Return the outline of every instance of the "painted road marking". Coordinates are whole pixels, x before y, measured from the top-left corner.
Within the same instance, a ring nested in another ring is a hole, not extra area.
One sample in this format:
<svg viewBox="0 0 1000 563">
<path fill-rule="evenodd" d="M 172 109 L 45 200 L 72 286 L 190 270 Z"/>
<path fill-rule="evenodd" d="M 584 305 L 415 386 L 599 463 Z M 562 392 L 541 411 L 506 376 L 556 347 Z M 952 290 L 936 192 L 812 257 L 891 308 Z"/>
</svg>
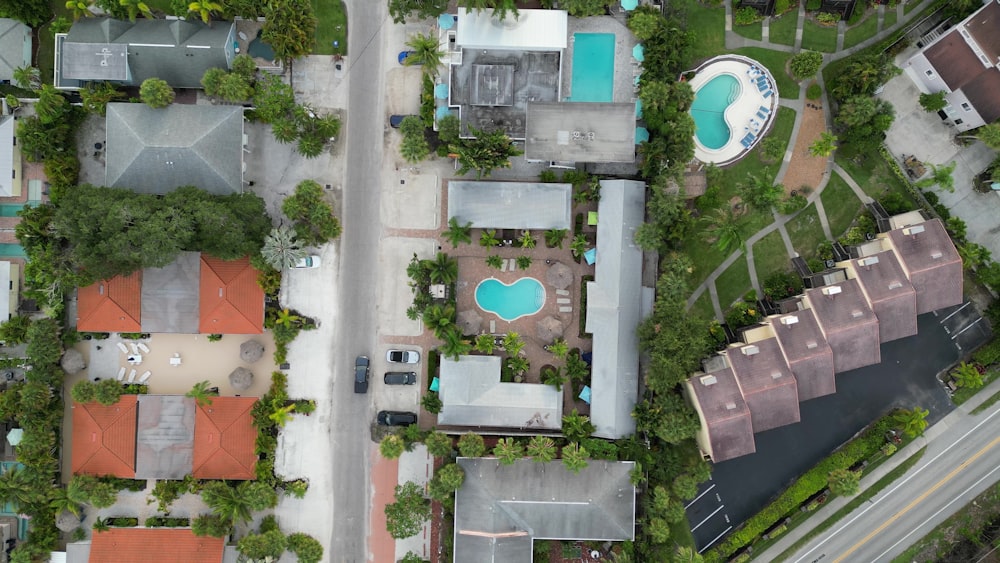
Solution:
<svg viewBox="0 0 1000 563">
<path fill-rule="evenodd" d="M 685 506 L 685 510 L 694 504 L 706 494 L 712 490 L 717 486 L 713 483 L 712 485 L 700 494 L 698 496 Z"/>
</svg>

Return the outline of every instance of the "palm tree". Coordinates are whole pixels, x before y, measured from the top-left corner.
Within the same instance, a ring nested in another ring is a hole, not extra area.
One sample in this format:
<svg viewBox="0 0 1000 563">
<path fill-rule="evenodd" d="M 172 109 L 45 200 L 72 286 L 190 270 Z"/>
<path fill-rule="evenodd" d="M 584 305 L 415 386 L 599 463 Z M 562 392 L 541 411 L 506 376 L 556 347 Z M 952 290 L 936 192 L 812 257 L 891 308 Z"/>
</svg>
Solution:
<svg viewBox="0 0 1000 563">
<path fill-rule="evenodd" d="M 49 505 L 52 510 L 56 514 L 66 511 L 79 518 L 82 513 L 82 505 L 72 498 L 69 493 L 67 488 L 59 487 L 54 487 L 50 489 L 50 496 Z"/>
<path fill-rule="evenodd" d="M 400 457 L 405 449 L 405 442 L 397 435 L 393 434 L 389 434 L 382 439 L 379 446 L 380 454 L 387 459 L 396 459 Z"/>
<path fill-rule="evenodd" d="M 468 221 L 465 225 L 460 225 L 455 217 L 451 217 L 448 222 L 449 228 L 441 234 L 452 244 L 453 248 L 457 248 L 459 244 L 464 243 L 468 244 L 471 243 L 471 227 L 472 223 Z"/>
<path fill-rule="evenodd" d="M 926 188 L 936 185 L 942 190 L 950 192 L 954 192 L 954 180 L 952 173 L 956 167 L 958 161 L 953 161 L 947 165 L 937 166 L 933 164 L 928 164 L 931 168 L 931 175 L 921 180 L 916 183 L 917 187 Z"/>
<path fill-rule="evenodd" d="M 272 413 L 268 415 L 269 420 L 275 422 L 278 426 L 283 428 L 287 422 L 292 419 L 292 413 L 295 408 L 295 403 L 289 403 L 291 404 L 276 408 Z"/>
<path fill-rule="evenodd" d="M 223 6 L 220 4 L 211 0 L 195 0 L 188 5 L 189 12 L 194 12 L 200 15 L 202 21 L 206 24 L 210 24 L 210 20 L 212 13 L 223 13 Z"/>
<path fill-rule="evenodd" d="M 521 248 L 526 249 L 530 249 L 535 248 L 536 244 L 536 240 L 531 234 L 529 230 L 524 230 L 519 240 L 519 244 Z"/>
<path fill-rule="evenodd" d="M 14 69 L 12 77 L 16 85 L 21 88 L 29 90 L 35 90 L 39 88 L 41 84 L 40 75 L 40 69 L 30 66 L 23 66 Z"/>
<path fill-rule="evenodd" d="M 485 451 L 484 441 L 481 435 L 471 432 L 463 434 L 459 439 L 458 446 L 460 454 L 464 457 L 481 457 Z"/>
<path fill-rule="evenodd" d="M 146 3 L 140 0 L 119 0 L 119 4 L 127 9 L 129 20 L 133 22 L 140 13 L 147 19 L 153 19 L 154 17 L 151 11 Z"/>
<path fill-rule="evenodd" d="M 425 326 L 429 329 L 433 330 L 438 338 L 441 338 L 441 332 L 453 327 L 455 323 L 456 312 L 453 305 L 445 305 L 436 304 L 428 306 L 424 311 L 423 318 Z"/>
<path fill-rule="evenodd" d="M 508 357 L 506 361 L 508 369 L 516 375 L 519 375 L 527 372 L 530 367 L 529 361 L 523 356 Z"/>
<path fill-rule="evenodd" d="M 92 17 L 93 13 L 89 11 L 90 3 L 84 0 L 67 0 L 65 4 L 66 9 L 71 10 L 73 13 L 74 20 L 78 20 L 81 17 Z"/>
<path fill-rule="evenodd" d="M 44 493 L 45 488 L 39 488 L 36 484 L 32 482 L 31 476 L 26 470 L 15 467 L 0 475 L 0 499 L 11 504 L 20 509 L 23 509 L 28 506 L 41 500 L 40 496 Z"/>
<path fill-rule="evenodd" d="M 425 262 L 426 268 L 431 282 L 435 283 L 448 284 L 454 283 L 457 279 L 458 275 L 457 260 L 451 258 L 445 253 L 439 252 L 434 260 L 429 260 Z"/>
<path fill-rule="evenodd" d="M 727 206 L 721 209 L 716 209 L 714 214 L 704 218 L 703 221 L 706 226 L 706 230 L 713 233 L 716 238 L 716 245 L 719 250 L 726 254 L 742 248 L 745 242 L 738 223 L 738 218 L 731 207 Z"/>
<path fill-rule="evenodd" d="M 575 474 L 586 468 L 589 465 L 587 461 L 590 453 L 576 442 L 572 442 L 562 448 L 562 457 L 564 465 L 567 469 Z"/>
<path fill-rule="evenodd" d="M 408 66 L 421 65 L 424 72 L 432 76 L 436 75 L 439 67 L 442 63 L 444 53 L 441 51 L 439 41 L 436 36 L 429 34 L 416 34 L 407 41 L 406 45 L 412 52 L 403 60 L 404 64 Z"/>
<path fill-rule="evenodd" d="M 977 138 L 992 149 L 996 150 L 1000 149 L 1000 123 L 996 122 L 982 127 L 977 131 Z"/>
<path fill-rule="evenodd" d="M 517 356 L 524 349 L 524 343 L 520 336 L 517 332 L 512 331 L 505 333 L 503 340 L 503 346 L 506 352 L 511 356 Z"/>
<path fill-rule="evenodd" d="M 504 261 L 499 255 L 490 255 L 486 257 L 486 262 L 487 266 L 497 269 L 502 269 Z"/>
<path fill-rule="evenodd" d="M 560 391 L 562 386 L 567 380 L 567 379 L 561 367 L 548 367 L 543 370 L 541 374 L 542 382 L 547 385 L 552 385 L 558 391 Z"/>
<path fill-rule="evenodd" d="M 910 410 L 904 409 L 897 412 L 893 417 L 893 422 L 900 427 L 904 434 L 913 438 L 923 433 L 927 426 L 926 418 L 930 412 L 917 406 Z"/>
<path fill-rule="evenodd" d="M 973 269 L 985 264 L 991 260 L 991 252 L 985 247 L 976 243 L 968 242 L 957 247 L 957 250 L 963 262 L 964 269 Z"/>
<path fill-rule="evenodd" d="M 579 258 L 586 252 L 589 242 L 586 236 L 582 234 L 578 234 L 571 240 L 570 247 L 571 251 L 574 257 Z"/>
<path fill-rule="evenodd" d="M 859 486 L 860 472 L 852 471 L 842 468 L 831 471 L 828 475 L 828 486 L 832 494 L 839 496 L 853 496 L 858 492 Z"/>
<path fill-rule="evenodd" d="M 201 496 L 206 505 L 217 515 L 227 522 L 234 523 L 250 522 L 253 516 L 253 512 L 272 508 L 277 502 L 277 495 L 273 488 L 265 482 L 255 481 L 244 481 L 235 487 L 228 486 L 225 481 L 211 481 L 202 488 Z"/>
<path fill-rule="evenodd" d="M 984 384 L 983 376 L 979 371 L 976 366 L 967 363 L 963 361 L 952 373 L 958 387 L 973 389 L 981 388 Z"/>
<path fill-rule="evenodd" d="M 597 428 L 590 422 L 589 416 L 579 414 L 578 410 L 574 408 L 572 412 L 563 416 L 563 434 L 570 440 L 576 441 L 584 439 L 590 436 Z"/>
<path fill-rule="evenodd" d="M 527 454 L 535 461 L 541 463 L 546 463 L 552 461 L 556 455 L 556 449 L 554 441 L 550 438 L 546 436 L 536 435 L 531 438 L 527 447 Z"/>
<path fill-rule="evenodd" d="M 566 366 L 567 376 L 574 381 L 583 381 L 589 373 L 589 365 L 582 359 L 578 353 L 567 355 Z"/>
<path fill-rule="evenodd" d="M 837 147 L 838 137 L 827 131 L 823 131 L 821 135 L 809 148 L 809 155 L 821 157 L 829 157 Z"/>
<path fill-rule="evenodd" d="M 471 351 L 472 347 L 468 340 L 464 339 L 461 331 L 454 327 L 451 327 L 437 336 L 442 339 L 443 343 L 439 348 L 441 354 L 451 359 L 458 360 L 459 356 L 467 354 Z"/>
<path fill-rule="evenodd" d="M 303 321 L 302 317 L 295 314 L 287 308 L 283 308 L 277 312 L 277 315 L 274 321 L 275 326 L 282 326 L 286 328 L 291 328 L 294 326 L 298 325 Z"/>
<path fill-rule="evenodd" d="M 565 238 L 568 232 L 566 229 L 550 229 L 545 231 L 544 238 L 545 236 L 546 245 L 550 248 L 558 248 L 562 249 Z"/>
<path fill-rule="evenodd" d="M 294 229 L 284 224 L 273 229 L 265 238 L 261 251 L 261 255 L 266 263 L 276 270 L 281 270 L 292 267 L 306 256 L 306 252 L 299 246 Z"/>
<path fill-rule="evenodd" d="M 195 399 L 197 405 L 203 408 L 212 404 L 211 396 L 217 396 L 217 392 L 210 391 L 211 387 L 211 382 L 204 380 L 195 384 L 185 395 L 186 397 Z"/>
<path fill-rule="evenodd" d="M 548 346 L 548 351 L 554 355 L 558 360 L 565 360 L 569 352 L 569 347 L 567 343 L 564 339 L 558 338 L 552 344 Z"/>
<path fill-rule="evenodd" d="M 479 245 L 485 247 L 494 247 L 500 245 L 500 241 L 496 237 L 496 229 L 484 229 L 481 235 Z"/>
<path fill-rule="evenodd" d="M 498 441 L 496 446 L 493 451 L 494 455 L 502 465 L 511 465 L 516 461 L 523 456 L 523 449 L 521 444 L 509 436 Z"/>
<path fill-rule="evenodd" d="M 519 13 L 516 4 L 516 0 L 494 0 L 493 3 L 494 10 L 493 14 L 493 18 L 499 21 L 503 21 L 507 17 L 508 13 L 514 16 L 516 21 L 519 17 Z"/>
<path fill-rule="evenodd" d="M 518 269 L 523 270 L 529 269 L 532 263 L 532 258 L 529 256 L 524 255 L 516 257 L 516 264 Z"/>
<path fill-rule="evenodd" d="M 481 334 L 476 337 L 475 345 L 474 346 L 476 350 L 484 354 L 490 355 L 493 351 L 495 344 L 494 336 L 490 334 Z"/>
</svg>

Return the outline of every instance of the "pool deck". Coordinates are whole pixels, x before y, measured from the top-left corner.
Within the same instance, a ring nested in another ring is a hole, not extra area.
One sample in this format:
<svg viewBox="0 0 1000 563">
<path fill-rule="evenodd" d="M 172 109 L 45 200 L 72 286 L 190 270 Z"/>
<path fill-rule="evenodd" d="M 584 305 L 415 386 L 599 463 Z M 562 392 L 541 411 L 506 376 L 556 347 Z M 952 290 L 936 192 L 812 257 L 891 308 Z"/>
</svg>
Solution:
<svg viewBox="0 0 1000 563">
<path fill-rule="evenodd" d="M 708 61 L 698 69 L 696 76 L 690 80 L 690 85 L 695 92 L 714 78 L 724 74 L 730 75 L 737 79 L 741 87 L 740 97 L 727 107 L 724 113 L 724 118 L 731 131 L 730 141 L 718 149 L 710 149 L 701 144 L 695 135 L 695 157 L 702 162 L 723 165 L 730 164 L 738 160 L 755 147 L 767 133 L 773 123 L 778 106 L 778 92 L 773 78 L 764 66 L 748 58 L 729 55 L 725 55 Z M 756 76 L 751 77 L 748 72 L 752 64 L 761 70 L 766 78 L 772 95 L 766 99 L 756 85 Z M 751 144 L 745 148 L 741 141 L 747 134 L 753 134 L 754 138 Z M 770 110 L 762 121 L 756 114 L 762 106 Z"/>
<path fill-rule="evenodd" d="M 574 33 L 606 33 L 615 35 L 614 83 L 612 103 L 634 102 L 637 98 L 637 91 L 635 87 L 635 77 L 641 73 L 641 64 L 632 57 L 632 49 L 638 42 L 621 20 L 608 17 L 578 18 L 571 17 L 568 20 L 568 29 L 569 39 L 567 48 L 562 57 L 563 70 L 562 74 L 561 95 L 562 100 L 572 96 L 572 70 Z"/>
</svg>

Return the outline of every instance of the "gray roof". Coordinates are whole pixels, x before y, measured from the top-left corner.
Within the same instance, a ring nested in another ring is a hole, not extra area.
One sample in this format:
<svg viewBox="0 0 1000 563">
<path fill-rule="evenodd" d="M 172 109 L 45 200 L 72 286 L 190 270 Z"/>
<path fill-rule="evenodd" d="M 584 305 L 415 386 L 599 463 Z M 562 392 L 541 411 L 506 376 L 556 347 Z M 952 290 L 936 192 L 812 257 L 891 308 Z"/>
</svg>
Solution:
<svg viewBox="0 0 1000 563">
<path fill-rule="evenodd" d="M 529 102 L 527 106 L 525 153 L 525 159 L 541 161 L 584 162 L 596 163 L 631 162 L 635 161 L 635 103 L 586 103 Z"/>
<path fill-rule="evenodd" d="M 451 181 L 448 185 L 448 218 L 455 217 L 460 224 L 471 222 L 473 228 L 520 229 L 571 229 L 572 185 L 561 183 L 499 182 L 471 181 Z"/>
<path fill-rule="evenodd" d="M 31 29 L 26 25 L 16 20 L 5 18 L 0 18 L 0 80 L 12 80 L 14 70 L 19 67 L 31 66 L 31 57 L 32 41 Z"/>
<path fill-rule="evenodd" d="M 880 342 L 887 342 L 917 334 L 916 293 L 892 249 L 869 255 L 859 259 L 853 259 L 843 265 L 854 274 L 879 320 Z"/>
<path fill-rule="evenodd" d="M 922 314 L 950 306 L 961 304 L 963 300 L 963 278 L 962 261 L 950 237 L 939 219 L 932 219 L 919 224 L 891 230 L 887 234 L 899 260 L 907 274 L 916 292 L 917 314 Z"/>
<path fill-rule="evenodd" d="M 136 479 L 180 479 L 191 473 L 193 450 L 195 415 L 195 400 L 183 396 L 161 395 L 139 395 L 137 399 L 139 403 L 136 445 Z"/>
<path fill-rule="evenodd" d="M 57 57 L 60 62 L 60 76 L 67 79 L 86 80 L 113 80 L 131 84 L 139 84 L 148 78 L 156 77 L 162 79 L 175 88 L 201 88 L 200 80 L 206 71 L 212 68 L 228 69 L 235 54 L 233 44 L 235 25 L 230 22 L 217 22 L 210 27 L 197 20 L 140 19 L 131 22 L 102 18 L 86 18 L 74 23 L 65 40 L 56 44 L 62 47 Z"/>
<path fill-rule="evenodd" d="M 182 252 L 177 256 L 176 260 L 162 268 L 147 268 L 143 270 L 141 292 L 141 325 L 143 332 L 158 333 L 174 333 L 195 334 L 199 333 L 199 324 L 200 254 L 196 252 Z"/>
<path fill-rule="evenodd" d="M 739 344 L 730 346 L 725 352 L 750 412 L 753 429 L 755 433 L 794 423 L 800 420 L 799 401 L 795 379 L 785 360 L 776 338 L 765 338 L 749 345 Z"/>
<path fill-rule="evenodd" d="M 587 283 L 586 332 L 593 334 L 592 392 L 591 421 L 596 427 L 595 435 L 606 438 L 620 438 L 634 433 L 635 422 L 631 415 L 637 400 L 639 372 L 637 327 L 641 319 L 642 301 L 641 294 L 642 252 L 634 242 L 634 232 L 644 220 L 645 186 L 641 181 L 605 180 L 601 183 L 601 196 L 598 208 L 597 243 L 595 281 Z"/>
<path fill-rule="evenodd" d="M 14 195 L 14 182 L 22 182 L 22 177 L 15 178 L 11 175 L 6 174 L 6 170 L 14 170 L 15 136 L 15 121 L 14 116 L 0 116 L 0 171 L 4 171 L 0 175 L 0 197 L 10 197 Z"/>
<path fill-rule="evenodd" d="M 442 357 L 440 367 L 440 397 L 444 405 L 437 418 L 440 425 L 454 426 L 560 430 L 562 423 L 562 392 L 549 385 L 522 383 L 505 383 L 500 381 L 501 358 L 497 356 L 460 356 L 458 361 Z"/>
<path fill-rule="evenodd" d="M 107 128 L 106 186 L 127 188 L 140 193 L 164 194 L 181 186 L 194 185 L 218 196 L 242 191 L 243 141 L 243 114 L 241 106 L 217 106 L 173 104 L 163 109 L 153 109 L 144 104 L 112 103 L 107 105 Z"/>
<path fill-rule="evenodd" d="M 793 313 L 770 317 L 770 324 L 788 364 L 797 382 L 799 400 L 804 401 L 837 392 L 836 387 L 832 349 L 827 342 L 811 309 L 804 309 Z"/>
<path fill-rule="evenodd" d="M 701 428 L 698 435 L 699 444 L 711 457 L 715 463 L 756 452 L 750 411 L 731 368 L 724 367 L 706 374 L 697 374 L 685 382 L 688 395 L 695 407 L 701 422 Z"/>
<path fill-rule="evenodd" d="M 496 562 L 527 563 L 531 561 L 531 544 L 536 539 L 618 541 L 634 539 L 635 507 L 635 488 L 629 477 L 635 463 L 590 460 L 588 467 L 575 474 L 567 470 L 561 461 L 539 463 L 524 458 L 509 466 L 499 465 L 494 458 L 460 458 L 456 461 L 465 472 L 464 482 L 456 493 L 454 561 L 465 563 Z"/>
<path fill-rule="evenodd" d="M 850 279 L 836 284 L 805 290 L 805 301 L 813 310 L 833 353 L 835 372 L 840 373 L 880 362 L 879 329 L 878 320 L 868 303 L 856 279 Z"/>
</svg>

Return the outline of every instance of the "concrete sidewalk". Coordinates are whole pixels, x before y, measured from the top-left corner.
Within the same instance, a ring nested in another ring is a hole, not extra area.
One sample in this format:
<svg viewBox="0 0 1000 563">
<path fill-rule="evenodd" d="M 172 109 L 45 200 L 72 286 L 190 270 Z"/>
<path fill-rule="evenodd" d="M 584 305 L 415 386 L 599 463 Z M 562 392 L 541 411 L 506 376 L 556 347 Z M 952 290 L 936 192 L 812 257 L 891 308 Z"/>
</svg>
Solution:
<svg viewBox="0 0 1000 563">
<path fill-rule="evenodd" d="M 935 448 L 943 450 L 955 440 L 949 431 L 952 427 L 975 420 L 981 420 L 1000 409 L 1000 402 L 975 416 L 969 413 L 1000 390 L 1000 380 L 996 380 L 953 411 L 936 424 L 926 429 L 925 433 L 898 451 L 884 463 L 862 477 L 860 484 L 860 491 L 864 491 L 921 449 L 927 447 L 927 455 Z M 807 520 L 787 533 L 769 548 L 763 552 L 754 555 L 754 560 L 773 561 L 819 525 L 824 522 L 851 501 L 853 497 L 836 497 L 818 510 Z M 931 456 L 926 456 L 919 464 L 909 471 L 915 471 L 927 463 Z M 850 515 L 846 515 L 840 521 L 846 521 Z M 864 509 L 864 505 L 854 511 Z M 872 500 L 879 499 L 877 494 Z"/>
</svg>

